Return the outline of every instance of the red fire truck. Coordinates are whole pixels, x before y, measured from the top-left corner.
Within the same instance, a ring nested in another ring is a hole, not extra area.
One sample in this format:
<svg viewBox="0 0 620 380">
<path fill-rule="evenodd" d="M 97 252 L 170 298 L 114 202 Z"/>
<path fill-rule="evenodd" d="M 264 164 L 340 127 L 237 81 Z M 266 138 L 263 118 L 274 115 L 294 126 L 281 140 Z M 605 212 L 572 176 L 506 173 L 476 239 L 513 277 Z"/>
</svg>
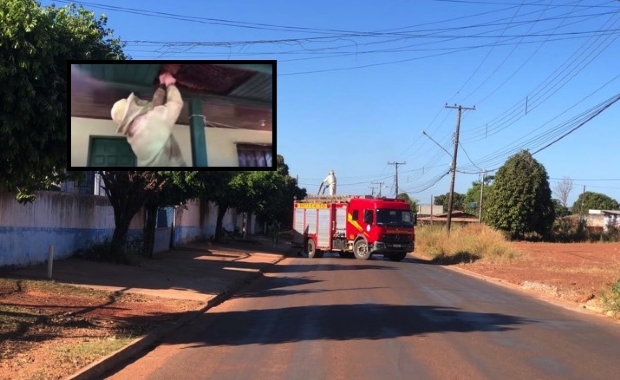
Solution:
<svg viewBox="0 0 620 380">
<path fill-rule="evenodd" d="M 408 253 L 414 251 L 416 217 L 405 200 L 396 199 L 377 198 L 373 196 L 355 195 L 334 195 L 332 196 L 309 196 L 302 200 L 294 201 L 293 227 L 294 231 L 292 245 L 307 252 L 309 258 L 321 258 L 326 251 L 337 251 L 341 257 L 353 257 L 366 261 L 374 254 L 381 254 L 394 261 L 402 261 Z"/>
</svg>

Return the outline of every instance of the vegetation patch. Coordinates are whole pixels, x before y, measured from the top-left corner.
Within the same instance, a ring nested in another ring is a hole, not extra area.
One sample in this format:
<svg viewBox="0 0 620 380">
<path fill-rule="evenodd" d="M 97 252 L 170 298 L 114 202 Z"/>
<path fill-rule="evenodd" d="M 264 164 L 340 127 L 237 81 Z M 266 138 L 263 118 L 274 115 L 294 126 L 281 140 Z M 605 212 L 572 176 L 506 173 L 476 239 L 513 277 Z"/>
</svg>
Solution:
<svg viewBox="0 0 620 380">
<path fill-rule="evenodd" d="M 616 317 L 620 317 L 620 280 L 619 278 L 613 286 L 608 290 L 604 290 L 601 295 L 601 299 L 603 302 L 604 307 L 606 311 Z"/>
<path fill-rule="evenodd" d="M 512 247 L 510 243 L 502 233 L 482 224 L 472 224 L 464 226 L 455 226 L 449 235 L 444 226 L 421 226 L 416 229 L 416 249 L 426 256 L 433 259 L 435 263 L 446 264 L 469 263 L 482 259 L 492 262 L 503 262 L 511 260 L 519 256 L 519 252 Z"/>
<path fill-rule="evenodd" d="M 146 257 L 142 254 L 143 242 L 143 238 L 141 237 L 130 238 L 123 249 L 119 251 L 113 252 L 110 238 L 105 238 L 94 243 L 89 247 L 76 250 L 73 255 L 75 257 L 87 260 L 119 264 L 141 266 Z"/>
<path fill-rule="evenodd" d="M 53 295 L 72 296 L 84 299 L 105 300 L 108 298 L 109 292 L 84 287 L 80 287 L 56 282 L 55 280 L 41 279 L 29 279 L 5 277 L 0 279 L 0 297 L 10 295 L 14 293 L 30 293 L 35 292 Z"/>
</svg>

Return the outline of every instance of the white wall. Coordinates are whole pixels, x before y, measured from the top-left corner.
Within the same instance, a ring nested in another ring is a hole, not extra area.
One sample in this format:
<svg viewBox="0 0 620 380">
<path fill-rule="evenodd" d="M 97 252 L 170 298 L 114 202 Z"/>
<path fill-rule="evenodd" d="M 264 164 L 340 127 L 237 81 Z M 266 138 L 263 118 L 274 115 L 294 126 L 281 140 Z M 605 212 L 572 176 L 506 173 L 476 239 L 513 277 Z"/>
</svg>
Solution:
<svg viewBox="0 0 620 380">
<path fill-rule="evenodd" d="M 122 137 L 122 135 L 116 133 L 117 126 L 112 120 L 90 119 L 85 118 L 71 117 L 71 166 L 79 166 L 83 167 L 87 166 L 89 142 L 89 137 L 93 136 L 102 137 L 100 136 Z M 181 148 L 183 157 L 188 164 L 192 164 L 191 143 L 189 129 L 185 126 L 176 125 L 173 131 L 174 136 Z"/>
<path fill-rule="evenodd" d="M 226 167 L 238 167 L 237 143 L 260 144 L 273 144 L 272 132 L 240 129 L 206 128 L 205 136 L 207 143 L 207 158 L 209 166 Z M 91 119 L 71 117 L 71 166 L 78 167 L 86 167 L 88 158 L 89 136 L 102 136 L 121 137 L 116 132 L 117 127 L 112 120 Z M 173 131 L 174 136 L 180 145 L 184 159 L 188 164 L 192 166 L 191 143 L 190 131 L 188 126 L 176 125 Z"/>
<path fill-rule="evenodd" d="M 0 192 L 0 267 L 12 265 L 19 266 L 39 263 L 46 260 L 49 245 L 54 245 L 56 258 L 61 259 L 69 256 L 77 249 L 87 247 L 98 241 L 111 236 L 114 229 L 114 218 L 113 209 L 107 198 L 98 196 L 75 194 L 60 192 L 38 192 L 34 203 L 22 205 L 15 200 L 15 194 Z M 139 213 L 133 218 L 129 228 L 129 235 L 134 236 L 143 229 L 143 216 Z"/>
<path fill-rule="evenodd" d="M 49 245 L 53 244 L 55 248 L 55 258 L 60 259 L 68 257 L 78 249 L 87 248 L 106 238 L 111 238 L 114 228 L 114 211 L 107 197 L 59 192 L 44 191 L 39 193 L 34 203 L 23 205 L 18 203 L 12 193 L 0 192 L 0 266 L 26 266 L 46 261 Z M 183 244 L 212 237 L 214 233 L 217 213 L 217 206 L 209 202 L 201 218 L 200 203 L 190 202 L 185 209 L 177 207 L 175 218 L 174 244 Z M 170 241 L 170 228 L 161 228 L 156 230 L 155 252 L 167 251 Z M 133 217 L 129 229 L 129 236 L 140 237 L 144 224 L 144 212 L 140 211 Z M 229 209 L 224 217 L 223 226 L 229 230 L 233 230 L 232 217 L 235 213 L 234 209 Z M 251 228 L 248 233 L 253 234 L 255 229 Z"/>
</svg>

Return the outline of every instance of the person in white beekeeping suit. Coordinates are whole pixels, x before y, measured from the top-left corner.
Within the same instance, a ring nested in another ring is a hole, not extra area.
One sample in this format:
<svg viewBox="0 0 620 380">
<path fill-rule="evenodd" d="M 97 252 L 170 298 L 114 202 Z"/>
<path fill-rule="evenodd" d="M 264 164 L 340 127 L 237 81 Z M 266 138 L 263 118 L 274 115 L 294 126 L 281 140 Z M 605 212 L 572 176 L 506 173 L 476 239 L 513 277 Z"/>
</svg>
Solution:
<svg viewBox="0 0 620 380">
<path fill-rule="evenodd" d="M 335 174 L 333 170 L 330 170 L 329 174 L 328 175 L 324 180 L 321 185 L 321 188 L 323 188 L 323 194 L 322 192 L 323 195 L 328 188 L 329 188 L 329 195 L 336 195 L 336 179 Z M 325 185 L 324 189 L 323 185 Z M 319 189 L 320 193 L 321 189 Z"/>
<path fill-rule="evenodd" d="M 125 135 L 137 158 L 138 167 L 161 166 L 183 167 L 187 166 L 184 160 L 178 143 L 172 133 L 174 127 L 183 107 L 183 101 L 180 93 L 175 84 L 177 80 L 169 73 L 163 73 L 159 76 L 160 84 L 151 102 L 140 99 L 133 93 L 126 99 L 121 99 L 114 104 L 111 110 L 111 117 L 118 127 L 117 133 Z"/>
</svg>

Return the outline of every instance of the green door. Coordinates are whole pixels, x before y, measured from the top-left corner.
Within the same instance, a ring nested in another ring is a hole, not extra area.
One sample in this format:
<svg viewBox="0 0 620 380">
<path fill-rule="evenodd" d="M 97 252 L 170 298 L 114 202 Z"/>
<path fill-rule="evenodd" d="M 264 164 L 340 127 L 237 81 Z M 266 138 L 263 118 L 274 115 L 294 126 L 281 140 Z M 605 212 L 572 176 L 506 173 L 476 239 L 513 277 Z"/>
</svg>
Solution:
<svg viewBox="0 0 620 380">
<path fill-rule="evenodd" d="M 124 137 L 117 138 L 115 137 L 91 137 L 89 149 L 88 162 L 88 167 L 136 167 L 136 157 L 130 145 Z"/>
</svg>

